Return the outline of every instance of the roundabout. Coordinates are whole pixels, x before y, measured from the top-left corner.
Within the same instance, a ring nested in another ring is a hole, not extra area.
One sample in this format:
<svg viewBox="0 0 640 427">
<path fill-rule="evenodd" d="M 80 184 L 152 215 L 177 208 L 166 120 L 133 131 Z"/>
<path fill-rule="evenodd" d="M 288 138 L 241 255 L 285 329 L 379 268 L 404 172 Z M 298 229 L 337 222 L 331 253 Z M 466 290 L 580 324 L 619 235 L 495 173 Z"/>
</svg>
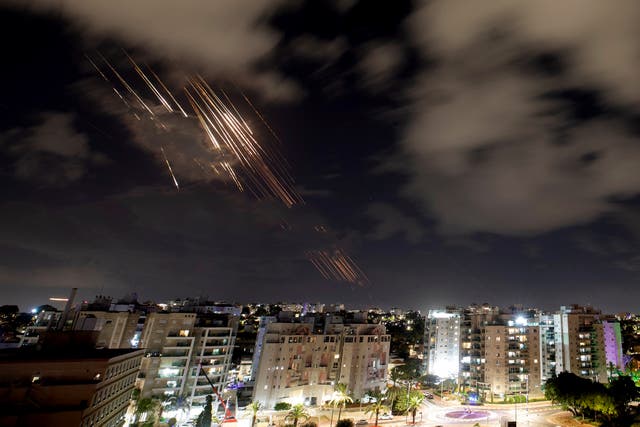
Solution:
<svg viewBox="0 0 640 427">
<path fill-rule="evenodd" d="M 491 417 L 491 412 L 484 410 L 470 410 L 467 409 L 463 410 L 458 410 L 446 412 L 443 414 L 445 418 L 458 421 L 472 421 L 485 420 Z"/>
</svg>

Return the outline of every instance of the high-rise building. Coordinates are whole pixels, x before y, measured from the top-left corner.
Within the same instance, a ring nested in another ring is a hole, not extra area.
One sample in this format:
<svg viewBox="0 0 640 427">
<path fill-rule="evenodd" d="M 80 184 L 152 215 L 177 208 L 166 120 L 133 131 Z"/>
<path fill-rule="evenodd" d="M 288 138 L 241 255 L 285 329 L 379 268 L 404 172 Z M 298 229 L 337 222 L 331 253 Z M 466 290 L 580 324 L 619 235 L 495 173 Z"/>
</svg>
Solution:
<svg viewBox="0 0 640 427">
<path fill-rule="evenodd" d="M 556 345 L 554 327 L 554 314 L 540 314 L 539 319 L 540 345 L 540 377 L 542 383 L 543 383 L 552 377 L 557 374 L 556 367 Z"/>
<path fill-rule="evenodd" d="M 306 323 L 284 323 L 272 322 L 266 324 L 260 345 L 259 360 L 255 374 L 254 400 L 262 402 L 267 408 L 272 408 L 277 402 L 302 403 L 313 405 L 320 404 L 331 399 L 337 382 L 347 384 L 350 395 L 356 400 L 365 396 L 367 392 L 377 390 L 383 391 L 386 386 L 390 339 L 384 326 L 375 324 L 346 324 L 329 322 L 325 324 L 324 333 L 317 333 L 312 322 Z"/>
<path fill-rule="evenodd" d="M 147 317 L 140 346 L 147 351 L 142 362 L 141 371 L 143 377 L 138 382 L 143 397 L 157 397 L 180 396 L 189 397 L 192 405 L 201 405 L 205 400 L 206 395 L 215 394 L 211 384 L 219 391 L 223 390 L 230 380 L 229 373 L 231 366 L 231 359 L 237 328 L 237 319 L 231 315 L 210 313 L 206 314 L 179 313 L 152 313 Z"/>
<path fill-rule="evenodd" d="M 485 400 L 492 396 L 487 396 L 487 392 L 500 397 L 519 395 L 525 396 L 538 397 L 542 395 L 540 376 L 540 336 L 537 316 L 526 317 L 515 313 L 508 317 L 502 316 L 483 328 L 484 352 L 482 360 L 482 382 L 478 384 L 478 390 L 482 392 Z"/>
<path fill-rule="evenodd" d="M 430 310 L 426 319 L 425 336 L 425 351 L 426 373 L 437 376 L 441 379 L 457 378 L 459 373 L 460 363 L 460 311 L 454 308 L 450 308 L 445 311 L 439 310 Z"/>
<path fill-rule="evenodd" d="M 557 373 L 565 371 L 600 382 L 606 382 L 611 374 L 609 368 L 610 364 L 619 369 L 624 369 L 624 364 L 622 358 L 622 341 L 620 331 L 620 325 L 615 319 L 602 315 L 600 310 L 583 306 L 574 305 L 570 306 L 562 306 L 554 316 L 554 322 L 556 353 L 556 369 Z"/>
</svg>

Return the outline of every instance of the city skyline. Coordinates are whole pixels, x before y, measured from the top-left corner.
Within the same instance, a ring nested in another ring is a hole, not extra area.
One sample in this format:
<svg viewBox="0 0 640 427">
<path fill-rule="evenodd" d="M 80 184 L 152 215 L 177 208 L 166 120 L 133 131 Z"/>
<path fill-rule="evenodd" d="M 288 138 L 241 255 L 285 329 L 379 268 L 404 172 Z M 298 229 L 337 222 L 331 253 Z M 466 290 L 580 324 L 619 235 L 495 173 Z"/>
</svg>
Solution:
<svg viewBox="0 0 640 427">
<path fill-rule="evenodd" d="M 390 3 L 339 0 L 324 2 L 190 1 L 177 10 L 167 1 L 104 4 L 90 1 L 0 0 L 3 59 L 0 106 L 0 303 L 19 305 L 23 312 L 78 287 L 81 300 L 104 294 L 115 298 L 135 292 L 145 301 L 204 295 L 214 300 L 341 302 L 354 307 L 404 307 L 418 310 L 483 302 L 501 306 L 516 304 L 550 310 L 569 304 L 591 305 L 610 313 L 638 311 L 635 301 L 640 297 L 639 137 L 640 93 L 635 75 L 640 38 L 633 19 L 640 6 L 621 2 L 619 7 L 570 3 L 560 11 L 550 2 L 513 5 L 496 1 L 477 9 L 456 1 L 402 1 Z M 212 154 L 204 123 L 218 119 L 229 129 L 224 154 Z M 206 97 L 220 96 L 221 113 L 208 113 Z M 163 96 L 156 95 L 144 78 L 153 81 Z"/>
</svg>

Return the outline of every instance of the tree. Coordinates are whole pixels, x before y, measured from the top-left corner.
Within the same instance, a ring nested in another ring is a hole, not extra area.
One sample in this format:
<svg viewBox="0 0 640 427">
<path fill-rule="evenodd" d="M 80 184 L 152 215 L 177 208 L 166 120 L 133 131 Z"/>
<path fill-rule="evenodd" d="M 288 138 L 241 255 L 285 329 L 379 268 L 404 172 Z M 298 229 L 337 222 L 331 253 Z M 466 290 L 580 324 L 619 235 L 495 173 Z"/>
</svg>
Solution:
<svg viewBox="0 0 640 427">
<path fill-rule="evenodd" d="M 207 395 L 205 403 L 203 410 L 199 415 L 196 420 L 196 427 L 211 427 L 212 417 L 212 400 L 213 400 L 211 395 Z"/>
<path fill-rule="evenodd" d="M 145 415 L 149 416 L 150 420 L 154 421 L 159 411 L 160 407 L 160 403 L 157 399 L 151 398 L 142 398 L 137 401 L 136 406 L 135 415 L 137 420 Z"/>
<path fill-rule="evenodd" d="M 365 414 L 370 414 L 375 415 L 375 422 L 374 427 L 378 425 L 379 416 L 380 412 L 389 412 L 392 410 L 388 406 L 384 404 L 383 397 L 382 393 L 377 392 L 372 394 L 376 401 L 368 405 L 365 411 Z"/>
<path fill-rule="evenodd" d="M 601 425 L 621 427 L 631 425 L 633 420 L 630 412 L 629 403 L 638 397 L 639 393 L 632 379 L 627 376 L 620 376 L 612 380 L 608 387 L 600 383 L 579 377 L 571 373 L 564 372 L 549 379 L 545 385 L 545 397 L 571 411 L 574 416 L 580 415 L 600 420 Z"/>
<path fill-rule="evenodd" d="M 334 391 L 334 395 L 330 402 L 334 407 L 339 407 L 338 418 L 337 420 L 339 423 L 340 419 L 342 410 L 345 408 L 347 403 L 352 403 L 353 401 L 352 397 L 349 395 L 347 385 L 343 383 L 338 383 Z"/>
<path fill-rule="evenodd" d="M 309 413 L 306 410 L 303 404 L 296 404 L 290 409 L 285 418 L 285 420 L 293 420 L 293 427 L 297 427 L 299 420 L 307 421 L 310 417 Z"/>
<path fill-rule="evenodd" d="M 262 407 L 262 403 L 258 401 L 253 401 L 248 405 L 248 409 L 251 411 L 252 415 L 251 427 L 254 427 L 257 419 L 258 413 L 261 411 Z"/>
<path fill-rule="evenodd" d="M 409 394 L 407 402 L 407 407 L 406 409 L 407 413 L 411 413 L 412 417 L 412 423 L 415 424 L 415 419 L 417 411 L 421 406 L 425 398 L 422 393 L 416 391 Z"/>
<path fill-rule="evenodd" d="M 286 402 L 279 402 L 274 405 L 274 410 L 279 411 L 288 410 L 292 407 L 290 403 Z"/>
<path fill-rule="evenodd" d="M 404 391 L 399 388 L 400 387 L 393 386 L 388 388 L 385 394 L 385 399 L 388 403 L 390 407 L 392 412 L 394 412 L 395 408 L 395 404 L 398 398 L 401 394 Z"/>
</svg>

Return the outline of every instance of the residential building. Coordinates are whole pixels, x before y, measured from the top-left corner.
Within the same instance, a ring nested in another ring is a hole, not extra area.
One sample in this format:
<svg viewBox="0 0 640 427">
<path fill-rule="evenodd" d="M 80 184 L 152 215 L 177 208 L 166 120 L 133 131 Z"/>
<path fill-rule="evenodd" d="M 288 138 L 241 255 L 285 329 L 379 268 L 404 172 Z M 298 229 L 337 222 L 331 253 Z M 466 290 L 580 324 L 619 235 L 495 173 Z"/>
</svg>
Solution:
<svg viewBox="0 0 640 427">
<path fill-rule="evenodd" d="M 593 308 L 576 305 L 562 307 L 554 316 L 554 323 L 556 350 L 556 368 L 557 372 L 567 371 L 586 378 L 601 382 L 607 382 L 611 373 L 608 369 L 610 364 L 619 369 L 624 369 L 624 364 L 622 357 L 622 341 L 620 331 L 620 324 L 613 318 L 602 315 L 601 311 Z"/>
<path fill-rule="evenodd" d="M 206 395 L 215 394 L 211 385 L 218 391 L 222 391 L 227 385 L 230 379 L 231 358 L 237 329 L 237 319 L 233 316 L 213 313 L 203 314 L 172 312 L 167 313 L 152 313 L 147 317 L 140 346 L 147 350 L 141 366 L 142 377 L 138 382 L 143 397 L 187 396 L 191 398 L 192 405 L 201 405 L 205 400 Z"/>
<path fill-rule="evenodd" d="M 491 395 L 502 398 L 517 395 L 536 397 L 542 397 L 540 362 L 540 336 L 538 319 L 535 315 L 528 317 L 517 314 L 513 314 L 508 317 L 503 316 L 484 326 L 483 331 L 484 350 L 482 360 L 482 381 L 478 383 L 477 388 L 483 395 L 484 400 L 491 399 Z"/>
<path fill-rule="evenodd" d="M 445 311 L 439 310 L 430 310 L 426 319 L 425 334 L 425 353 L 426 371 L 428 374 L 435 375 L 442 379 L 457 378 L 459 373 L 460 363 L 460 311 L 452 307 Z"/>
<path fill-rule="evenodd" d="M 540 314 L 539 319 L 540 345 L 540 375 L 542 384 L 552 377 L 557 374 L 556 365 L 556 352 L 555 329 L 554 314 Z"/>
<path fill-rule="evenodd" d="M 73 326 L 73 330 L 98 331 L 98 337 L 96 343 L 96 347 L 101 348 L 138 348 L 140 337 L 146 316 L 142 313 L 125 311 L 121 312 L 107 311 L 81 311 L 77 313 Z"/>
<path fill-rule="evenodd" d="M 55 347 L 46 346 L 41 349 L 30 347 L 0 351 L 0 426 L 123 426 L 124 418 L 139 370 L 143 350 L 105 349 L 101 350 L 79 346 L 69 346 Z"/>
<path fill-rule="evenodd" d="M 277 402 L 302 403 L 315 406 L 331 399 L 336 383 L 345 383 L 353 399 L 361 399 L 369 391 L 385 389 L 386 385 L 390 338 L 383 325 L 369 324 L 365 323 L 353 324 L 335 323 L 335 317 L 332 321 L 327 321 L 324 326 L 324 333 L 319 333 L 310 319 L 303 320 L 299 323 L 289 323 L 269 322 L 265 323 L 262 338 L 256 345 L 261 347 L 253 353 L 260 355 L 255 375 L 254 400 L 262 402 L 267 408 L 272 408 Z"/>
</svg>

